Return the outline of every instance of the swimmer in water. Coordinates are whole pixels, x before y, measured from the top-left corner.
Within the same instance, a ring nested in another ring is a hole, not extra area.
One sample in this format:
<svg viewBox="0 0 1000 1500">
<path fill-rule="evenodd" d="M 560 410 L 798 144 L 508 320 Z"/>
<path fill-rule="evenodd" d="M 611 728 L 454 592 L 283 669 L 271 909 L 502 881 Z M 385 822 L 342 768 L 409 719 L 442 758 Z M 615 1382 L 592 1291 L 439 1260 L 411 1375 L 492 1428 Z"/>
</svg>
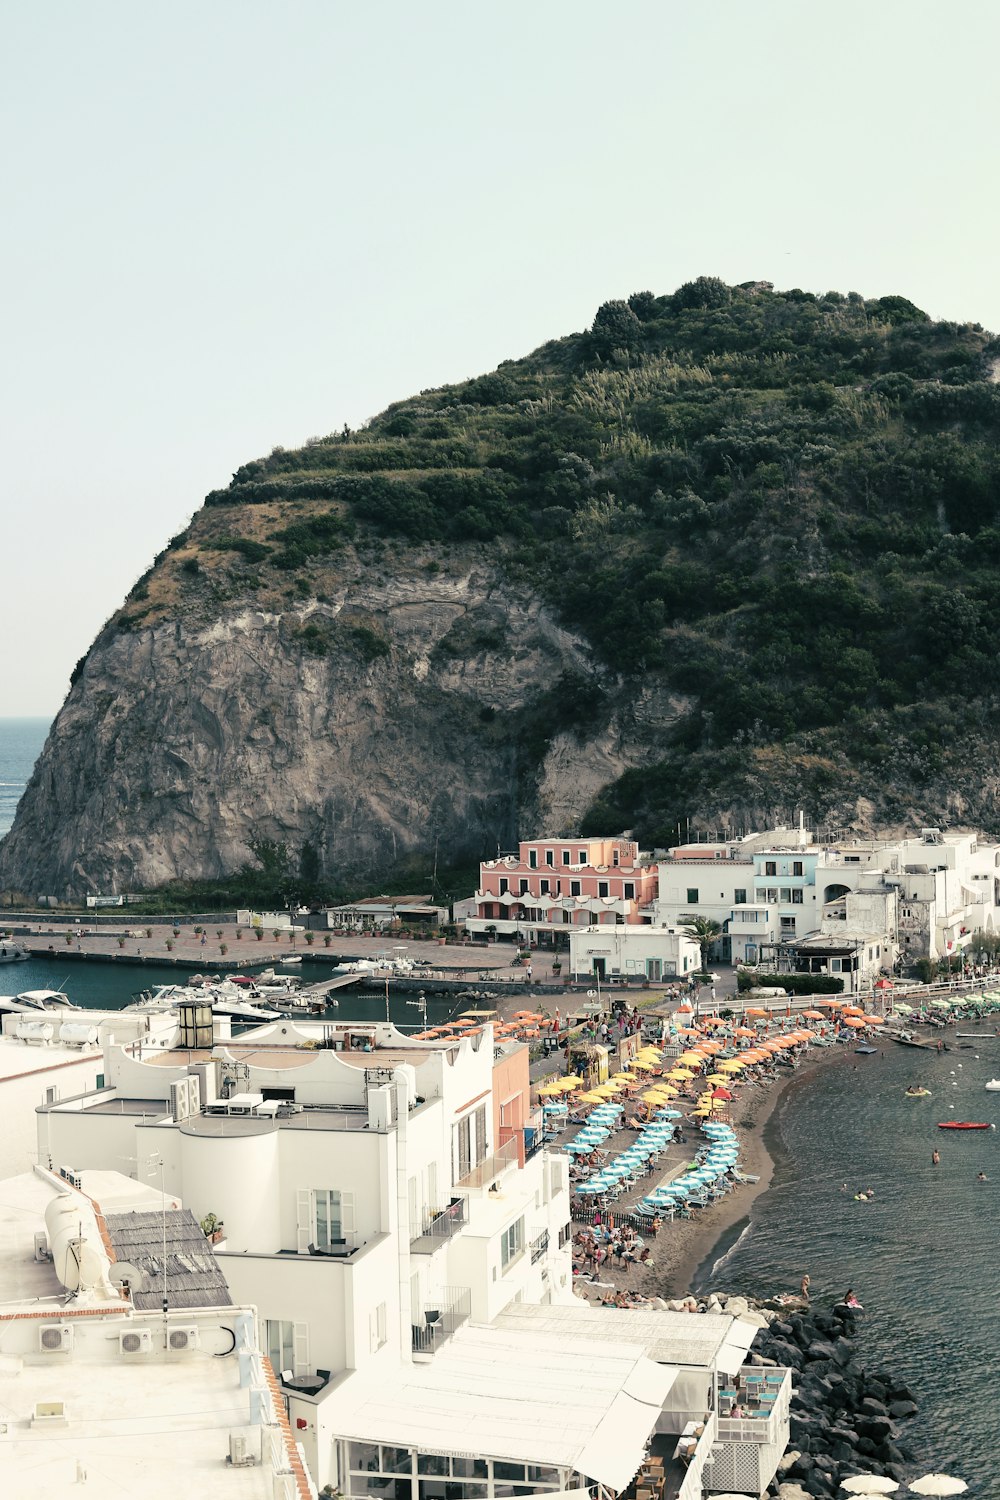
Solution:
<svg viewBox="0 0 1000 1500">
<path fill-rule="evenodd" d="M 984 1183 L 988 1181 L 985 1172 L 979 1171 L 976 1181 Z"/>
<path fill-rule="evenodd" d="M 940 1154 L 938 1150 L 934 1149 L 932 1153 L 932 1164 L 936 1166 L 940 1164 Z"/>
</svg>

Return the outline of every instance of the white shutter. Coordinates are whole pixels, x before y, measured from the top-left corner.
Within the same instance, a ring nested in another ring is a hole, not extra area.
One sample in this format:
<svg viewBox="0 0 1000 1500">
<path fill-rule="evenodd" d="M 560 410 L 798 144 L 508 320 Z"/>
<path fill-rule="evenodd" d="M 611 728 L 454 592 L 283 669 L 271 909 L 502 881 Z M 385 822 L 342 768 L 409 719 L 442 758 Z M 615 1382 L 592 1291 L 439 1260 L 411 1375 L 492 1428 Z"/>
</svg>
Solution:
<svg viewBox="0 0 1000 1500">
<path fill-rule="evenodd" d="M 296 1196 L 297 1214 L 297 1249 L 299 1253 L 307 1253 L 309 1244 L 314 1241 L 313 1216 L 313 1196 L 311 1190 L 297 1190 Z"/>
<path fill-rule="evenodd" d="M 312 1374 L 309 1364 L 308 1329 L 307 1323 L 293 1323 L 293 1372 L 295 1376 Z"/>
<path fill-rule="evenodd" d="M 341 1192 L 341 1232 L 344 1238 L 348 1240 L 354 1235 L 356 1227 L 355 1218 L 355 1197 L 353 1193 Z"/>
</svg>

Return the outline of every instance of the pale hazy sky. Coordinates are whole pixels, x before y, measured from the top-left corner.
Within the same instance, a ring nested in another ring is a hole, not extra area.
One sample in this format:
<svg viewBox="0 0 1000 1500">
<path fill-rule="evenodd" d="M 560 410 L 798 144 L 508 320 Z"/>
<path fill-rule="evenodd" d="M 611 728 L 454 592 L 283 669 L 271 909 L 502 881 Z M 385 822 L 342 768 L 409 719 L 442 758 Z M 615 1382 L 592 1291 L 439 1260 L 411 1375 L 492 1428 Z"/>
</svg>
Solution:
<svg viewBox="0 0 1000 1500">
<path fill-rule="evenodd" d="M 395 398 L 483 371 L 590 322 L 600 301 L 648 288 L 660 294 L 699 274 L 911 298 L 935 316 L 1000 328 L 998 186 L 1000 6 L 992 0 L 929 4 L 914 0 L 501 0 L 497 3 L 306 0 L 0 0 L 1 266 L 0 715 L 55 712 L 74 663 L 155 553 L 242 461 L 366 419 Z"/>
</svg>

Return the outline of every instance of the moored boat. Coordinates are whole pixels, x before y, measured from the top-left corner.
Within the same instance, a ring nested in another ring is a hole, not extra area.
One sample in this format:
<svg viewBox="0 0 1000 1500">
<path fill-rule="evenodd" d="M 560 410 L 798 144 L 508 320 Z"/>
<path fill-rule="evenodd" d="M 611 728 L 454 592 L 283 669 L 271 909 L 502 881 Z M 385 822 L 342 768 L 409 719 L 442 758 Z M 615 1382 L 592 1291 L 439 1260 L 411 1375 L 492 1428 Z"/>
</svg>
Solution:
<svg viewBox="0 0 1000 1500">
<path fill-rule="evenodd" d="M 1 939 L 0 944 L 0 963 L 27 961 L 30 956 L 27 950 L 21 945 L 10 939 Z"/>
<path fill-rule="evenodd" d="M 949 1130 L 965 1130 L 976 1131 L 994 1128 L 987 1122 L 947 1121 L 945 1122 L 938 1122 L 938 1128 Z"/>
<path fill-rule="evenodd" d="M 996 1091 L 1000 1092 L 1000 1080 L 996 1079 L 990 1079 L 985 1085 L 985 1089 L 988 1091 Z"/>
</svg>

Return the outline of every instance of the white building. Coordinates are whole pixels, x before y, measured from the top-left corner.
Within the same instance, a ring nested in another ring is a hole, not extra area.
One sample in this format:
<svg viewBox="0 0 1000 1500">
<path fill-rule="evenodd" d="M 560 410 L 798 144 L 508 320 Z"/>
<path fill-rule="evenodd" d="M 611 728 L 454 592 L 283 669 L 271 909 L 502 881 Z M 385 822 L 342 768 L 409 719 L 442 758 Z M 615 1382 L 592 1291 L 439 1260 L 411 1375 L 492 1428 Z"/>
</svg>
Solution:
<svg viewBox="0 0 1000 1500">
<path fill-rule="evenodd" d="M 623 926 L 598 926 L 571 930 L 569 970 L 576 980 L 600 975 L 601 981 L 648 979 L 653 982 L 690 975 L 700 969 L 700 947 L 689 935 L 670 927 L 651 925 L 627 925 Z"/>
<path fill-rule="evenodd" d="M 455 1042 L 418 1042 L 400 1035 L 389 1023 L 324 1025 L 281 1021 L 214 1048 L 152 1050 L 134 1045 L 106 1048 L 105 1088 L 39 1109 L 39 1133 L 54 1161 L 80 1169 L 132 1163 L 140 1181 L 156 1177 L 201 1220 L 212 1213 L 225 1227 L 217 1252 L 235 1299 L 259 1307 L 265 1346 L 279 1372 L 318 1484 L 331 1479 L 334 1437 L 324 1397 L 347 1371 L 382 1371 L 437 1358 L 440 1348 L 463 1322 L 488 1323 L 515 1299 L 544 1303 L 571 1297 L 567 1160 L 537 1151 L 527 1110 L 527 1049 L 494 1045 L 491 1027 Z"/>
<path fill-rule="evenodd" d="M 310 1500 L 314 1495 L 275 1380 L 259 1350 L 254 1309 L 234 1306 L 224 1287 L 197 1299 L 147 1312 L 137 1307 L 125 1285 L 135 1272 L 117 1257 L 103 1214 L 90 1195 L 45 1170 L 5 1179 L 0 1200 L 0 1410 L 0 1468 L 4 1496 L 16 1500 L 62 1500 L 78 1493 L 143 1495 L 148 1500 L 174 1500 L 178 1494 L 225 1494 L 236 1500 Z M 103 1200 L 143 1207 L 143 1190 L 125 1178 L 124 1197 L 109 1177 L 101 1183 Z M 177 1214 L 163 1214 L 163 1236 L 172 1235 Z M 173 1276 L 167 1288 L 172 1299 L 180 1296 Z"/>
</svg>

